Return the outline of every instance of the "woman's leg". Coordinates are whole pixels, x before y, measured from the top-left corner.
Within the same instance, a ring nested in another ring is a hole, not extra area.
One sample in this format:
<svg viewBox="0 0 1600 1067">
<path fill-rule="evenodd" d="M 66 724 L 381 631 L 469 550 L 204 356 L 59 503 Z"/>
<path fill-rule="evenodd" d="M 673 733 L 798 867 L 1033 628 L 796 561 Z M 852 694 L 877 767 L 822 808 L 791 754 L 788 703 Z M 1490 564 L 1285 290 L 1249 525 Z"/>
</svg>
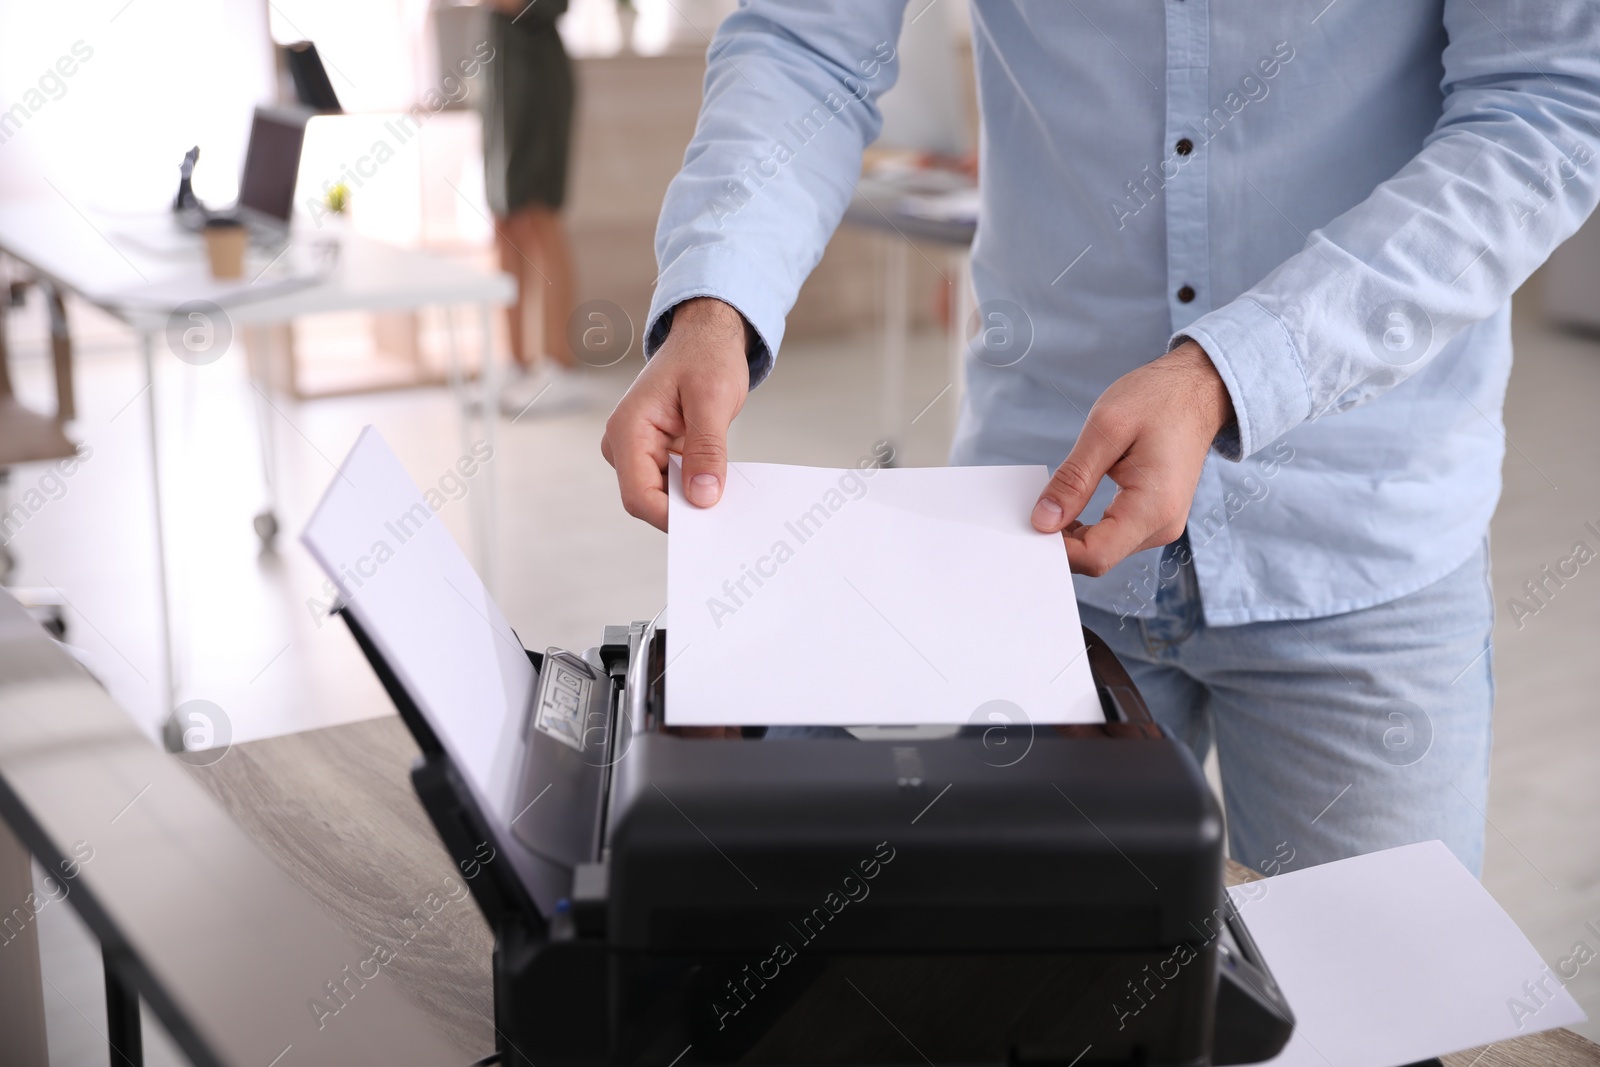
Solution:
<svg viewBox="0 0 1600 1067">
<path fill-rule="evenodd" d="M 517 302 L 508 310 L 514 359 L 523 367 L 536 368 L 546 355 L 565 368 L 576 365 L 566 339 L 567 319 L 571 312 L 572 268 L 570 250 L 559 213 L 542 205 L 530 205 L 497 222 L 501 267 L 518 279 Z"/>
<path fill-rule="evenodd" d="M 529 321 L 533 309 L 529 306 L 539 295 L 537 288 L 538 276 L 531 268 L 529 251 L 533 244 L 525 209 L 495 220 L 496 240 L 500 268 L 516 280 L 517 288 L 514 302 L 506 308 L 509 339 L 512 356 L 519 367 L 528 368 L 536 363 L 540 354 L 536 345 L 529 346 Z"/>
<path fill-rule="evenodd" d="M 530 230 L 534 233 L 538 254 L 535 260 L 544 276 L 541 280 L 545 285 L 542 306 L 542 333 L 532 334 L 543 339 L 543 352 L 564 367 L 573 367 L 577 364 L 568 341 L 569 319 L 572 313 L 573 269 L 571 253 L 560 212 L 541 205 L 527 209 Z"/>
</svg>

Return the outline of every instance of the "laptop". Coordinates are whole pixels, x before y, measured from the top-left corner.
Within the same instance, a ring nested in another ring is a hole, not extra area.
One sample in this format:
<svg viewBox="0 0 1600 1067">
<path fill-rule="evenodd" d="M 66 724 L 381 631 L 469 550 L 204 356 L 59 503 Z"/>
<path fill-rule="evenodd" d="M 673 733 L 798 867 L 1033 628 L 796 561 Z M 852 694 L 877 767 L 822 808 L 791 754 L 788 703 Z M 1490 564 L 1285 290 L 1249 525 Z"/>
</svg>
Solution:
<svg viewBox="0 0 1600 1067">
<path fill-rule="evenodd" d="M 253 241 L 265 245 L 280 245 L 287 240 L 309 111 L 287 108 L 257 107 L 253 114 L 250 135 L 236 204 L 229 208 L 186 211 L 178 215 L 181 226 L 198 232 L 211 219 L 237 220 L 248 228 Z"/>
</svg>

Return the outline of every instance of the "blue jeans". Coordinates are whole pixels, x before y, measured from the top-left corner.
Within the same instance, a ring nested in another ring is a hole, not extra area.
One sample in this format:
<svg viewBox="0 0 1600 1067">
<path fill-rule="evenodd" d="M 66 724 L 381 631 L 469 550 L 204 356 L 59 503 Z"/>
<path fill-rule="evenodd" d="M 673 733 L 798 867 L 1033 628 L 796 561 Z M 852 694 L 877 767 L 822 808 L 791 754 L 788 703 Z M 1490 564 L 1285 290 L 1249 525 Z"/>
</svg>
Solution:
<svg viewBox="0 0 1600 1067">
<path fill-rule="evenodd" d="M 1140 620 L 1080 605 L 1081 620 L 1112 646 L 1154 715 L 1203 761 L 1216 741 L 1231 856 L 1268 875 L 1422 840 L 1441 839 L 1474 874 L 1481 872 L 1491 734 L 1493 601 L 1489 585 L 1487 543 L 1452 574 L 1408 596 L 1386 604 L 1331 617 L 1211 628 L 1206 625 L 1185 538 L 1167 547 L 1147 616 Z"/>
</svg>

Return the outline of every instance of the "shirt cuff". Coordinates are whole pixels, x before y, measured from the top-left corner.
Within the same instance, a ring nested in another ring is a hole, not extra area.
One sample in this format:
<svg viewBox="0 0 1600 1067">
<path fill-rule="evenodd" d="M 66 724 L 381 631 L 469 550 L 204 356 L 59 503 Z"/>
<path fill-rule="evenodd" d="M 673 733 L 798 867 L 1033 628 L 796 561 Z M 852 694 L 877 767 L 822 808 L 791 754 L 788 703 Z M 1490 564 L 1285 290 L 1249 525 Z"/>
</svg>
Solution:
<svg viewBox="0 0 1600 1067">
<path fill-rule="evenodd" d="M 1190 339 L 1202 347 L 1223 380 L 1235 412 L 1235 422 L 1219 434 L 1212 447 L 1227 460 L 1240 461 L 1274 441 L 1310 416 L 1312 409 L 1309 386 L 1300 354 L 1284 322 L 1251 298 L 1243 297 L 1203 316 L 1172 336 L 1168 350 Z"/>
<path fill-rule="evenodd" d="M 756 338 L 747 351 L 751 389 L 760 384 L 771 371 L 783 335 L 786 310 L 774 296 L 774 287 L 766 280 L 762 268 L 726 246 L 700 246 L 683 253 L 661 270 L 646 323 L 644 357 L 650 359 L 668 336 L 675 307 L 687 300 L 705 296 L 721 300 L 737 310 L 755 331 Z"/>
</svg>

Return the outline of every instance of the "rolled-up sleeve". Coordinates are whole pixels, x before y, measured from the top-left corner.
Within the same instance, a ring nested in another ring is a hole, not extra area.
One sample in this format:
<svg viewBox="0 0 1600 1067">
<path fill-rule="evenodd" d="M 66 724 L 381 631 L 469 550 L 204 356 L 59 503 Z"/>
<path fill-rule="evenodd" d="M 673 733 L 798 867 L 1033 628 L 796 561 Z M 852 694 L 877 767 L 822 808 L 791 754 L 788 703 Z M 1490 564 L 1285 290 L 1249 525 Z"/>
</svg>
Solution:
<svg viewBox="0 0 1600 1067">
<path fill-rule="evenodd" d="M 1197 319 L 1173 336 L 1174 343 L 1190 337 L 1205 348 L 1229 389 L 1237 417 L 1237 432 L 1218 439 L 1217 450 L 1229 459 L 1247 457 L 1305 420 L 1344 410 L 1377 397 L 1417 372 L 1461 330 L 1497 311 L 1558 244 L 1576 232 L 1600 195 L 1600 3 L 1543 3 L 1536 0 L 1445 0 L 1444 111 L 1417 156 L 1364 200 L 1310 235 L 1305 246 L 1237 299 Z"/>
<path fill-rule="evenodd" d="M 843 215 L 860 172 L 862 151 L 876 137 L 882 123 L 875 100 L 894 83 L 896 46 L 906 0 L 750 0 L 723 22 L 710 46 L 701 114 L 682 169 L 668 188 L 655 237 L 659 274 L 645 332 L 647 357 L 664 341 L 675 306 L 694 297 L 716 297 L 737 308 L 759 338 L 750 353 L 752 386 L 769 373 L 783 337 L 785 318 Z"/>
</svg>

